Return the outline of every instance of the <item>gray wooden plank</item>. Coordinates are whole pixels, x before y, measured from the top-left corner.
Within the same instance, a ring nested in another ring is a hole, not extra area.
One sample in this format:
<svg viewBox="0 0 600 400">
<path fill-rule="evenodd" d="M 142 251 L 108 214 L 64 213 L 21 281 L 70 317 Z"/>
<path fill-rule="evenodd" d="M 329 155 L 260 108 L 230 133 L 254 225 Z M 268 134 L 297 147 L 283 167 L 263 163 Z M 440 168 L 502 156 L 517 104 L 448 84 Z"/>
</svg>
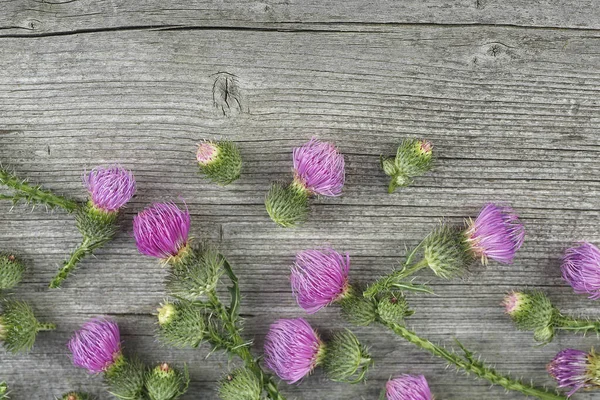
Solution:
<svg viewBox="0 0 600 400">
<path fill-rule="evenodd" d="M 59 330 L 41 337 L 30 355 L 0 354 L 0 376 L 14 385 L 14 399 L 43 399 L 77 386 L 101 394 L 101 381 L 71 366 L 65 345 L 72 331 L 92 315 L 113 314 L 122 325 L 125 347 L 150 362 L 162 360 L 188 362 L 193 386 L 186 399 L 214 399 L 214 384 L 227 368 L 228 358 L 220 353 L 204 359 L 209 349 L 175 350 L 161 346 L 154 340 L 154 308 L 163 299 L 162 268 L 153 261 L 137 254 L 131 234 L 131 218 L 149 202 L 184 197 L 193 215 L 193 235 L 217 241 L 241 277 L 246 330 L 259 352 L 268 324 L 278 317 L 303 316 L 289 292 L 288 267 L 296 250 L 328 244 L 352 255 L 352 277 L 368 281 L 389 270 L 409 246 L 415 245 L 442 217 L 459 224 L 465 216 L 473 216 L 484 201 L 511 201 L 527 225 L 528 237 L 515 265 L 478 268 L 464 281 L 442 282 L 425 272 L 421 276 L 433 285 L 439 297 L 416 296 L 411 299 L 417 312 L 410 325 L 435 340 L 451 343 L 454 336 L 503 370 L 550 385 L 544 366 L 560 348 L 571 346 L 588 350 L 598 338 L 561 335 L 551 346 L 535 347 L 529 334 L 516 331 L 498 306 L 505 292 L 523 285 L 546 288 L 556 304 L 567 311 L 594 316 L 597 304 L 573 293 L 561 280 L 558 266 L 562 250 L 575 240 L 585 239 L 599 243 L 598 116 L 598 36 L 597 32 L 486 27 L 395 26 L 385 33 L 329 33 L 216 30 L 109 32 L 39 38 L 0 38 L 0 161 L 56 191 L 82 199 L 81 172 L 101 163 L 120 162 L 134 170 L 140 190 L 123 217 L 123 229 L 116 240 L 85 262 L 61 291 L 51 292 L 44 287 L 78 237 L 70 216 L 58 211 L 51 213 L 0 203 L 0 249 L 10 249 L 26 257 L 31 267 L 16 295 L 34 302 L 41 318 L 56 320 Z M 374 399 L 389 376 L 404 372 L 425 373 L 439 398 L 469 400 L 522 398 L 447 370 L 442 362 L 375 328 L 359 328 L 355 332 L 370 346 L 378 364 L 365 385 L 353 386 L 330 383 L 318 372 L 299 385 L 283 386 L 290 399 Z M 282 230 L 269 221 L 262 203 L 270 181 L 290 178 L 291 148 L 314 135 L 336 142 L 346 156 L 348 177 L 344 197 L 314 200 L 309 223 L 295 230 Z M 435 171 L 392 196 L 386 194 L 386 179 L 378 169 L 378 155 L 393 152 L 397 142 L 406 136 L 425 136 L 433 141 L 440 158 Z M 216 136 L 238 141 L 246 162 L 244 176 L 231 187 L 218 188 L 198 176 L 193 160 L 195 143 Z M 224 112 L 213 97 L 213 85 L 220 71 L 236 75 L 243 108 Z M 321 329 L 344 327 L 336 307 L 307 318 Z M 573 399 L 595 399 L 593 393 L 581 393 Z"/>
</svg>

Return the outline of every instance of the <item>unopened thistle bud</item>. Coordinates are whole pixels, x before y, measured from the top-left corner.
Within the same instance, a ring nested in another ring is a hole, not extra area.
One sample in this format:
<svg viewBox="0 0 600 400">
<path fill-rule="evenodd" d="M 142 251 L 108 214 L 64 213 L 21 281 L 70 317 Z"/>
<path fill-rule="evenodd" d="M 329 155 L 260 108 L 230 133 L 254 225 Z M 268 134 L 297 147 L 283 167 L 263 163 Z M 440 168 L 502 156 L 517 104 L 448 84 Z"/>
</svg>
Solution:
<svg viewBox="0 0 600 400">
<path fill-rule="evenodd" d="M 340 300 L 340 305 L 342 309 L 342 314 L 346 320 L 355 325 L 362 326 L 367 326 L 377 321 L 378 315 L 378 305 L 375 299 L 365 297 L 361 295 L 361 289 L 352 287 L 347 295 Z"/>
<path fill-rule="evenodd" d="M 6 382 L 0 382 L 0 400 L 8 400 L 9 397 L 8 396 L 9 391 L 8 390 L 8 384 L 7 386 Z"/>
<path fill-rule="evenodd" d="M 433 396 L 429 388 L 427 381 L 423 375 L 402 375 L 398 377 L 390 380 L 386 383 L 386 400 L 433 400 Z"/>
<path fill-rule="evenodd" d="M 313 138 L 311 141 L 293 150 L 294 181 L 287 187 L 277 183 L 273 184 L 265 200 L 266 209 L 273 221 L 284 227 L 290 227 L 305 222 L 308 212 L 308 198 L 315 195 L 320 196 L 333 197 L 341 195 L 345 179 L 345 167 L 344 158 L 333 144 L 327 142 L 323 142 Z"/>
<path fill-rule="evenodd" d="M 197 247 L 188 249 L 186 257 L 180 258 L 178 262 L 172 264 L 173 268 L 170 269 L 166 284 L 167 290 L 169 294 L 177 298 L 182 298 L 190 300 L 194 300 L 215 290 L 224 271 L 224 258 L 214 246 L 205 243 Z"/>
<path fill-rule="evenodd" d="M 96 398 L 90 394 L 86 393 L 78 392 L 69 392 L 61 396 L 61 400 L 93 400 Z"/>
<path fill-rule="evenodd" d="M 600 357 L 592 350 L 589 354 L 583 351 L 572 349 L 564 349 L 558 353 L 552 361 L 548 364 L 547 369 L 548 373 L 558 382 L 558 387 L 570 389 L 569 397 L 577 391 L 581 389 L 596 389 L 600 388 Z"/>
<path fill-rule="evenodd" d="M 576 246 L 566 250 L 561 267 L 563 279 L 570 284 L 576 293 L 583 294 L 588 294 L 590 299 L 596 300 L 600 299 L 600 250 L 593 244 L 586 242 L 582 242 Z"/>
<path fill-rule="evenodd" d="M 402 187 L 410 185 L 415 177 L 422 175 L 431 169 L 433 165 L 433 145 L 428 140 L 406 139 L 399 145 L 395 158 L 389 157 L 381 157 L 381 166 L 386 175 L 390 176 L 391 180 L 388 189 L 388 193 L 393 193 L 398 187 Z"/>
<path fill-rule="evenodd" d="M 368 369 L 373 363 L 371 357 L 366 348 L 362 345 L 351 331 L 347 330 L 343 330 L 335 333 L 331 339 L 326 344 L 324 353 L 322 366 L 328 378 L 333 381 L 351 383 L 357 383 L 365 380 Z"/>
<path fill-rule="evenodd" d="M 377 312 L 380 319 L 385 322 L 390 323 L 395 323 L 402 324 L 405 318 L 413 314 L 413 311 L 410 310 L 406 298 L 400 293 L 388 293 L 380 298 L 377 303 Z"/>
<path fill-rule="evenodd" d="M 16 353 L 23 351 L 29 351 L 33 346 L 38 332 L 43 331 L 54 330 L 56 325 L 48 323 L 40 323 L 36 318 L 31 307 L 25 302 L 9 300 L 5 300 L 1 303 L 2 309 L 0 316 L 0 341 L 8 352 Z"/>
<path fill-rule="evenodd" d="M 221 400 L 256 400 L 261 398 L 262 390 L 262 384 L 255 374 L 246 368 L 238 368 L 228 374 L 220 382 L 218 390 L 218 395 Z"/>
<path fill-rule="evenodd" d="M 13 255 L 0 253 L 0 290 L 6 289 L 10 289 L 14 287 L 21 281 L 25 268 L 24 264 Z"/>
<path fill-rule="evenodd" d="M 517 329 L 534 332 L 534 337 L 537 341 L 544 342 L 550 342 L 554 335 L 553 323 L 556 311 L 555 307 L 544 293 L 537 291 L 523 291 L 521 292 L 512 292 L 507 295 L 504 300 L 505 311 L 511 318 L 516 325 Z"/>
<path fill-rule="evenodd" d="M 159 325 L 158 336 L 161 341 L 172 346 L 179 347 L 197 347 L 205 338 L 207 329 L 206 324 L 206 316 L 201 308 L 188 301 L 183 300 L 175 302 L 167 302 L 157 309 L 158 313 L 158 323 Z"/>
<path fill-rule="evenodd" d="M 233 182 L 239 178 L 242 167 L 242 159 L 238 148 L 234 143 L 227 141 L 214 142 L 210 141 L 206 141 L 199 144 L 196 155 L 197 160 L 201 173 L 205 174 L 210 180 L 219 185 L 225 186 Z"/>
<path fill-rule="evenodd" d="M 166 363 L 162 363 L 147 373 L 145 384 L 146 392 L 149 400 L 174 400 L 178 398 L 186 392 L 188 387 L 189 379 L 187 368 L 185 368 L 183 372 L 176 370 Z"/>
<path fill-rule="evenodd" d="M 464 275 L 473 261 L 473 257 L 471 253 L 463 231 L 455 227 L 443 223 L 425 238 L 423 245 L 424 253 L 424 261 L 439 278 L 450 279 Z"/>
</svg>

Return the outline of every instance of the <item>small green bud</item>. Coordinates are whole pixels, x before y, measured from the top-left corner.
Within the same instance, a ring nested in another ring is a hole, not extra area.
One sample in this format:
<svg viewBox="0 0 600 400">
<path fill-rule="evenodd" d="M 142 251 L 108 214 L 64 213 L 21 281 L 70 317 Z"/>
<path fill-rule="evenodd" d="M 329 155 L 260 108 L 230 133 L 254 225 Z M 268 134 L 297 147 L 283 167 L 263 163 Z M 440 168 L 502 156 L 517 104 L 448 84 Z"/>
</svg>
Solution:
<svg viewBox="0 0 600 400">
<path fill-rule="evenodd" d="M 463 231 L 458 228 L 450 226 L 446 224 L 442 224 L 432 232 L 425 238 L 423 246 L 424 252 L 424 260 L 435 274 L 439 277 L 445 279 L 450 279 L 464 275 L 474 260 L 465 236 Z"/>
<path fill-rule="evenodd" d="M 6 382 L 0 382 L 0 400 L 4 400 L 9 398 L 8 395 L 8 384 L 7 386 Z"/>
<path fill-rule="evenodd" d="M 159 330 L 158 335 L 161 341 L 176 347 L 197 347 L 205 337 L 206 333 L 206 327 L 205 316 L 201 308 L 188 301 L 183 300 L 171 303 L 167 302 L 158 309 Z"/>
<path fill-rule="evenodd" d="M 205 174 L 211 181 L 219 185 L 224 186 L 230 184 L 239 178 L 242 170 L 242 159 L 238 148 L 234 143 L 227 141 L 214 142 L 206 141 L 199 144 L 197 151 L 196 156 L 201 173 Z"/>
<path fill-rule="evenodd" d="M 224 259 L 215 247 L 204 243 L 201 247 L 191 250 L 187 256 L 180 259 L 178 263 L 173 263 L 166 284 L 168 293 L 175 297 L 193 300 L 215 290 L 224 271 L 223 267 Z"/>
<path fill-rule="evenodd" d="M 24 270 L 25 272 L 25 267 L 21 261 L 17 259 L 14 255 L 0 253 L 0 290 L 5 289 L 10 289 L 14 287 L 21 281 Z"/>
<path fill-rule="evenodd" d="M 553 319 L 557 312 L 556 308 L 552 304 L 549 298 L 543 292 L 537 291 L 524 291 L 520 292 L 512 292 L 505 297 L 503 304 L 507 313 L 511 318 L 519 330 L 534 331 L 534 339 L 541 342 L 548 342 L 554 337 Z"/>
<path fill-rule="evenodd" d="M 189 384 L 189 375 L 186 367 L 184 373 L 172 368 L 168 363 L 162 363 L 150 371 L 147 375 L 145 384 L 147 394 L 150 400 L 174 400 L 178 398 L 186 392 Z"/>
<path fill-rule="evenodd" d="M 348 330 L 344 330 L 335 333 L 332 338 L 324 347 L 323 359 L 321 364 L 328 378 L 336 382 L 357 383 L 364 380 L 369 367 L 373 364 L 371 357 L 366 348 L 362 346 L 354 334 Z"/>
<path fill-rule="evenodd" d="M 380 319 L 385 322 L 392 323 L 402 323 L 406 317 L 411 315 L 414 313 L 409 308 L 406 298 L 400 294 L 389 293 L 378 301 L 377 310 Z"/>
<path fill-rule="evenodd" d="M 130 399 L 141 400 L 144 386 L 146 371 L 145 365 L 136 358 L 127 359 L 122 355 L 104 372 L 104 380 L 108 387 L 108 391 L 115 397 L 119 399 L 126 400 Z"/>
<path fill-rule="evenodd" d="M 56 327 L 52 324 L 42 324 L 36 318 L 31 308 L 27 303 L 18 301 L 6 300 L 2 304 L 3 311 L 0 315 L 0 339 L 3 343 L 5 348 L 10 352 L 15 353 L 22 351 L 29 351 L 33 346 L 38 332 L 45 330 L 52 330 Z"/>
<path fill-rule="evenodd" d="M 260 400 L 262 392 L 262 384 L 255 374 L 246 368 L 238 368 L 230 373 L 220 381 L 218 392 L 219 398 L 223 400 Z"/>
<path fill-rule="evenodd" d="M 551 342 L 555 334 L 555 332 L 553 326 L 549 325 L 544 327 L 540 328 L 534 330 L 534 340 L 538 342 L 544 343 L 548 343 Z"/>
<path fill-rule="evenodd" d="M 397 174 L 397 170 L 394 159 L 392 158 L 386 158 L 382 157 L 381 160 L 381 166 L 385 174 L 389 176 L 393 176 Z"/>
<path fill-rule="evenodd" d="M 90 241 L 106 243 L 112 239 L 116 233 L 117 229 L 116 222 L 118 217 L 119 211 L 109 212 L 96 208 L 90 200 L 76 215 L 76 225 L 81 234 Z"/>
<path fill-rule="evenodd" d="M 266 197 L 265 202 L 266 209 L 272 220 L 281 226 L 286 227 L 291 227 L 296 226 L 305 222 L 308 216 L 309 209 L 308 196 L 306 189 L 297 184 L 293 183 L 288 186 L 285 186 L 279 183 L 273 183 Z"/>
<path fill-rule="evenodd" d="M 360 295 L 360 291 L 357 288 L 351 287 L 348 291 L 347 295 L 340 299 L 339 303 L 342 309 L 342 314 L 346 320 L 355 325 L 362 326 L 366 326 L 376 321 L 378 316 L 377 304 L 375 300 L 373 299 L 366 298 Z M 354 293 L 359 293 L 359 295 L 355 295 Z"/>
<path fill-rule="evenodd" d="M 61 398 L 61 400 L 92 400 L 95 398 L 91 395 L 86 393 L 78 392 L 71 392 L 64 394 Z"/>
<path fill-rule="evenodd" d="M 381 164 L 382 168 L 387 175 L 392 177 L 388 190 L 389 193 L 393 193 L 397 187 L 402 187 L 410 185 L 413 177 L 419 176 L 430 170 L 433 164 L 432 143 L 426 140 L 406 139 L 398 147 L 395 159 L 393 161 L 393 165 L 388 161 L 392 160 L 382 158 Z"/>
</svg>

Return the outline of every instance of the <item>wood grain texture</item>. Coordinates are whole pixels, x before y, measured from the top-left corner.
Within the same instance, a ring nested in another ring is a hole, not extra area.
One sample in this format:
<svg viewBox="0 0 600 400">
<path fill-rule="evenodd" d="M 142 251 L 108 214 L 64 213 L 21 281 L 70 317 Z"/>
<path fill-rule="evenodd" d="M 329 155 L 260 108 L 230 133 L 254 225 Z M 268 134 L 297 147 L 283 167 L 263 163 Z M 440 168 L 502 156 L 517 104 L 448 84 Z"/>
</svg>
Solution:
<svg viewBox="0 0 600 400">
<path fill-rule="evenodd" d="M 516 331 L 498 305 L 508 289 L 527 287 L 544 288 L 560 308 L 575 313 L 596 316 L 598 304 L 572 292 L 560 278 L 559 260 L 563 250 L 576 240 L 600 241 L 599 89 L 600 32 L 565 29 L 524 29 L 519 27 L 406 25 L 386 27 L 384 32 L 288 32 L 228 29 L 170 31 L 143 29 L 28 38 L 0 36 L 0 162 L 57 192 L 84 200 L 80 174 L 99 164 L 119 162 L 135 171 L 139 192 L 123 217 L 121 234 L 93 258 L 85 261 L 59 292 L 45 289 L 61 260 L 79 240 L 71 215 L 0 204 L 0 249 L 13 251 L 25 257 L 30 268 L 16 296 L 33 302 L 41 318 L 56 321 L 58 331 L 40 336 L 32 353 L 25 355 L 0 354 L 0 377 L 12 384 L 14 399 L 46 399 L 70 389 L 86 389 L 107 400 L 99 379 L 71 366 L 65 344 L 72 331 L 93 315 L 114 315 L 122 327 L 125 348 L 149 362 L 168 361 L 187 362 L 193 383 L 185 399 L 215 399 L 215 384 L 230 363 L 224 354 L 206 355 L 210 349 L 176 350 L 159 345 L 154 338 L 154 310 L 164 296 L 162 267 L 137 253 L 131 234 L 131 217 L 152 201 L 184 198 L 193 216 L 193 236 L 217 242 L 240 276 L 247 335 L 259 353 L 269 323 L 280 317 L 304 316 L 291 297 L 288 268 L 296 251 L 328 244 L 351 255 L 353 279 L 369 281 L 386 272 L 443 218 L 459 224 L 488 201 L 510 201 L 527 225 L 528 237 L 514 265 L 477 268 L 466 280 L 444 283 L 425 271 L 420 277 L 430 282 L 438 296 L 410 296 L 417 313 L 409 323 L 418 333 L 451 345 L 453 336 L 504 371 L 552 385 L 544 367 L 557 351 L 568 346 L 585 349 L 598 345 L 598 338 L 561 335 L 550 345 L 536 348 L 530 334 Z M 437 397 L 446 400 L 514 399 L 523 398 L 454 372 L 439 361 L 375 326 L 353 330 L 370 347 L 377 364 L 366 384 L 352 386 L 327 382 L 319 371 L 298 385 L 281 386 L 290 399 L 375 399 L 391 374 L 425 373 Z M 296 230 L 278 228 L 269 220 L 262 201 L 271 181 L 291 178 L 291 149 L 314 136 L 336 142 L 347 159 L 347 183 L 342 198 L 313 200 L 310 221 Z M 439 156 L 435 171 L 393 195 L 387 195 L 387 180 L 377 165 L 379 154 L 392 154 L 401 138 L 416 136 L 431 139 Z M 237 141 L 245 161 L 242 178 L 227 188 L 216 187 L 197 175 L 193 152 L 198 141 L 217 137 Z M 317 328 L 325 330 L 345 327 L 335 306 L 307 318 Z M 214 85 L 228 76 L 235 77 L 237 104 L 230 108 Z M 123 2 L 96 2 L 108 12 L 114 4 L 115 20 L 98 16 L 104 27 L 124 25 Z M 592 12 L 576 23 L 576 13 L 566 15 L 555 26 L 597 23 Z M 80 29 L 51 15 L 44 32 Z M 0 25 L 8 25 L 27 2 L 11 1 Z M 77 1 L 62 5 L 94 14 L 98 11 L 89 2 Z M 176 23 L 165 9 L 154 10 L 159 25 Z M 438 18 L 449 23 L 469 23 L 447 9 Z M 562 13 L 558 6 L 537 15 L 548 21 Z M 334 12 L 323 7 L 310 11 L 324 21 Z M 529 20 L 526 10 L 514 11 L 512 23 Z M 206 14 L 223 25 L 232 24 L 223 14 Z M 598 395 L 581 392 L 573 400 L 592 400 Z M 379 21 L 365 10 L 362 21 Z M 195 13 L 187 11 L 179 17 L 192 19 Z M 41 1 L 35 7 L 58 7 Z"/>
</svg>

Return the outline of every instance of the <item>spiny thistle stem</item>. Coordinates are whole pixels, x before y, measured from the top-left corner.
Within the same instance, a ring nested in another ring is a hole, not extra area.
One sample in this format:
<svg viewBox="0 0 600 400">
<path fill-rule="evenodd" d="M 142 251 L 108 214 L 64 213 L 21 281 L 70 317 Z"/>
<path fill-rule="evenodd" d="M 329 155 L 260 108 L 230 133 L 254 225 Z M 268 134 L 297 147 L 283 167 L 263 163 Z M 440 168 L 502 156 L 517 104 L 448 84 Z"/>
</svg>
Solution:
<svg viewBox="0 0 600 400">
<path fill-rule="evenodd" d="M 583 331 L 584 333 L 588 331 L 593 331 L 600 334 L 600 321 L 594 321 L 583 319 L 579 319 L 560 314 L 555 316 L 553 320 L 555 329 L 566 330 L 579 331 Z"/>
<path fill-rule="evenodd" d="M 39 323 L 36 330 L 38 331 L 36 332 L 45 331 L 51 331 L 56 329 L 56 325 L 52 323 Z"/>
<path fill-rule="evenodd" d="M 403 280 L 419 271 L 420 270 L 428 266 L 428 262 L 424 259 L 410 266 L 406 265 L 401 269 L 393 272 L 379 279 L 370 285 L 364 292 L 364 296 L 368 298 L 372 298 L 378 294 L 378 293 L 395 289 L 400 289 L 425 292 L 430 292 L 428 288 L 422 285 L 414 285 L 408 282 L 403 282 Z"/>
<path fill-rule="evenodd" d="M 38 186 L 32 186 L 25 181 L 19 178 L 5 169 L 0 167 L 0 183 L 16 191 L 16 192 L 13 196 L 2 195 L 0 199 L 11 199 L 15 204 L 21 200 L 35 204 L 39 203 L 44 204 L 52 208 L 59 207 L 70 213 L 76 211 L 81 206 L 77 202 L 55 194 Z"/>
<path fill-rule="evenodd" d="M 516 391 L 543 400 L 567 400 L 565 396 L 548 392 L 546 389 L 540 388 L 525 384 L 508 376 L 500 374 L 480 361 L 473 359 L 472 353 L 463 348 L 466 354 L 464 357 L 437 345 L 426 339 L 420 337 L 415 333 L 400 324 L 389 322 L 381 322 L 395 333 L 411 343 L 427 351 L 436 356 L 444 359 L 449 363 L 463 370 L 468 373 L 472 373 L 481 378 L 486 380 L 495 385 L 501 386 L 508 390 Z"/>
<path fill-rule="evenodd" d="M 69 275 L 75 268 L 80 261 L 88 255 L 91 254 L 94 249 L 101 246 L 94 246 L 88 239 L 84 239 L 80 245 L 71 253 L 68 259 L 64 262 L 62 267 L 57 274 L 53 279 L 49 285 L 50 288 L 56 288 L 60 287 L 62 283 Z"/>
</svg>

